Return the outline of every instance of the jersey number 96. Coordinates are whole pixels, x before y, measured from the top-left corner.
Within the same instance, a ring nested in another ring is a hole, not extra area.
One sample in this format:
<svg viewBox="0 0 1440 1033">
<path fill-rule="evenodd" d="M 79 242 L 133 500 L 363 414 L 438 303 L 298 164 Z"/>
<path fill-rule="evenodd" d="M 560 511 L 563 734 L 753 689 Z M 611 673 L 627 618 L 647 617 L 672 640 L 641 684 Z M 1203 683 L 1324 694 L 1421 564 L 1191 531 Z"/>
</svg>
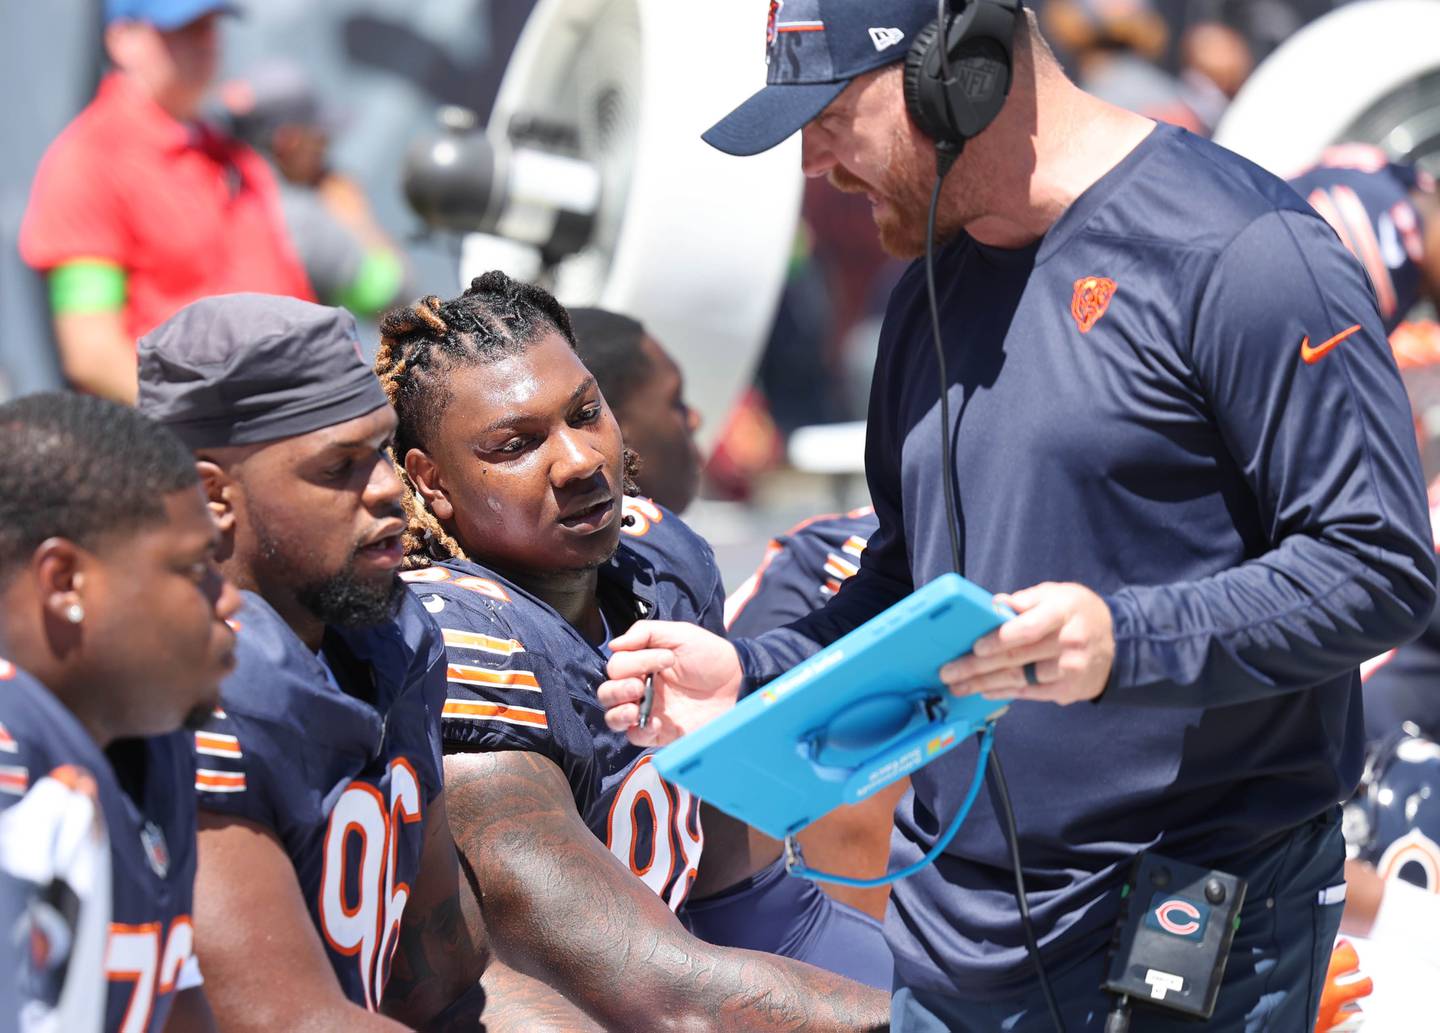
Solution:
<svg viewBox="0 0 1440 1033">
<path fill-rule="evenodd" d="M 395 881 L 399 837 L 405 824 L 421 822 L 421 788 L 414 769 L 402 758 L 390 763 L 388 808 L 377 787 L 356 779 L 339 796 L 330 814 L 326 833 L 319 903 L 322 933 L 330 947 L 341 955 L 355 956 L 367 1008 L 377 1011 L 387 979 L 404 908 L 410 894 L 410 886 Z M 358 865 L 349 865 L 349 857 L 358 857 Z"/>
</svg>

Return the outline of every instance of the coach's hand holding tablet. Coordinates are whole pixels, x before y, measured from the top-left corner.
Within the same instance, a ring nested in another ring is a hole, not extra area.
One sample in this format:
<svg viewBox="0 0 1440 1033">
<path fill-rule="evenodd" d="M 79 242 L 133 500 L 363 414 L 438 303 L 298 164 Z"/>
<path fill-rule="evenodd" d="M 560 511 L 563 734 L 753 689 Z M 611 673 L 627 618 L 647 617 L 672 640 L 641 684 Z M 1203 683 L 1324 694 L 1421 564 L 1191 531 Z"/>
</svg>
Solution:
<svg viewBox="0 0 1440 1033">
<path fill-rule="evenodd" d="M 996 602 L 1014 609 L 1018 616 L 974 643 L 973 652 L 941 667 L 940 676 L 954 695 L 1050 702 L 1065 705 L 1099 698 L 1109 678 L 1115 650 L 1111 611 L 1096 593 L 1078 584 L 1048 582 L 1015 593 L 996 595 Z"/>
</svg>

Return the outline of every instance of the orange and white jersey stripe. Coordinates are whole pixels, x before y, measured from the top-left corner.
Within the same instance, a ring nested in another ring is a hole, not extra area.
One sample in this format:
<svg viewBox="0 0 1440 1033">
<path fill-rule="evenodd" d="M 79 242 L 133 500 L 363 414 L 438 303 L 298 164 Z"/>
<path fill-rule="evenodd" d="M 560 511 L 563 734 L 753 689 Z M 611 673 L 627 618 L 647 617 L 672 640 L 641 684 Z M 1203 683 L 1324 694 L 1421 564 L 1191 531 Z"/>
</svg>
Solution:
<svg viewBox="0 0 1440 1033">
<path fill-rule="evenodd" d="M 456 629 L 442 628 L 443 639 L 447 649 L 468 650 L 508 657 L 525 651 L 523 644 L 516 638 L 501 638 L 480 633 Z"/>
<path fill-rule="evenodd" d="M 0 765 L 0 792 L 23 797 L 29 787 L 28 769 L 24 766 L 18 765 Z"/>
<path fill-rule="evenodd" d="M 540 684 L 531 671 L 514 669 L 498 670 L 451 663 L 447 665 L 447 680 L 454 683 L 485 687 L 508 688 L 537 693 L 541 691 Z"/>
<path fill-rule="evenodd" d="M 525 707 L 502 703 L 477 701 L 468 699 L 448 698 L 444 705 L 443 716 L 447 719 L 483 722 L 488 721 L 543 729 L 548 727 L 548 719 L 543 709 Z"/>
<path fill-rule="evenodd" d="M 242 759 L 243 755 L 238 738 L 236 736 L 198 730 L 195 734 L 195 748 L 197 753 L 202 755 L 235 759 Z"/>
<path fill-rule="evenodd" d="M 866 507 L 845 513 L 820 516 L 803 522 L 770 542 L 759 570 L 726 601 L 726 628 L 742 637 L 762 633 L 804 616 L 836 594 L 847 580 L 859 573 L 866 549 L 878 523 L 872 508 Z"/>
<path fill-rule="evenodd" d="M 197 791 L 215 793 L 234 793 L 243 792 L 246 788 L 246 776 L 244 772 L 234 772 L 203 768 L 196 768 L 195 787 Z"/>
<path fill-rule="evenodd" d="M 833 554 L 828 555 L 824 568 L 825 573 L 835 580 L 842 581 L 854 576 L 859 570 L 859 566 Z"/>
</svg>

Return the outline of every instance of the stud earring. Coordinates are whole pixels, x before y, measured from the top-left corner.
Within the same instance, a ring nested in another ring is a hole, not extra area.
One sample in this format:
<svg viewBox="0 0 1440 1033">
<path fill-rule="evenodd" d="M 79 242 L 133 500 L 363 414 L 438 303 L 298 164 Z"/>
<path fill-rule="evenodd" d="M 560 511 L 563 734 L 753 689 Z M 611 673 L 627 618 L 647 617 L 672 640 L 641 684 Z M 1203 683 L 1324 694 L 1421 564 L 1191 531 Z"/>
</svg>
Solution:
<svg viewBox="0 0 1440 1033">
<path fill-rule="evenodd" d="M 71 623 L 77 625 L 81 624 L 85 618 L 85 612 L 82 605 L 78 602 L 69 604 L 66 608 L 64 612 L 65 619 Z"/>
</svg>

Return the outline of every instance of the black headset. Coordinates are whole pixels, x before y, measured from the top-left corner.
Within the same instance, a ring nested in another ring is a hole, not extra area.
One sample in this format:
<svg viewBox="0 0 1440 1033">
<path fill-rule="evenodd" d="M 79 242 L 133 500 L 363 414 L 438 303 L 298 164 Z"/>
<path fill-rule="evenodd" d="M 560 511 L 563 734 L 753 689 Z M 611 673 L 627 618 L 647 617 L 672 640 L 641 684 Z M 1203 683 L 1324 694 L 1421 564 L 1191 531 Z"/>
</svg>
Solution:
<svg viewBox="0 0 1440 1033">
<path fill-rule="evenodd" d="M 937 17 L 916 35 L 905 58 L 904 91 L 906 106 L 915 124 L 941 148 L 960 152 L 967 141 L 986 129 L 999 113 L 1010 90 L 1013 68 L 1012 39 L 1018 19 L 1022 17 L 1021 0 L 963 0 L 959 13 L 951 13 L 948 0 L 938 0 Z"/>
</svg>

